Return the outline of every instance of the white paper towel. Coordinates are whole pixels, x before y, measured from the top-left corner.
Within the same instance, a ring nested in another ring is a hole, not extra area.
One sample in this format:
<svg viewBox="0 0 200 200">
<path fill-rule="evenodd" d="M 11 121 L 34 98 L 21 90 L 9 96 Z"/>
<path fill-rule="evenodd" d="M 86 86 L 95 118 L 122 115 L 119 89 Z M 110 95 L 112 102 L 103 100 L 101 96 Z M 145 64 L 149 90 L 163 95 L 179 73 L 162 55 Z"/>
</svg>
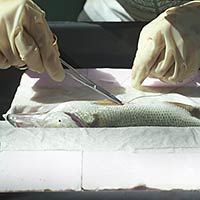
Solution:
<svg viewBox="0 0 200 200">
<path fill-rule="evenodd" d="M 200 147 L 200 127 L 139 127 L 117 128 L 96 128 L 92 129 L 88 128 L 66 129 L 27 129 L 13 128 L 4 122 L 0 122 L 0 191 L 14 191 L 41 190 L 50 189 L 54 191 L 73 190 L 78 191 L 84 189 L 88 190 L 117 189 L 130 189 L 142 185 L 150 188 L 163 189 L 199 189 Z M 146 92 L 137 90 L 130 87 L 131 83 L 131 70 L 127 69 L 83 69 L 79 71 L 91 79 L 119 97 L 127 101 L 151 101 L 155 103 L 158 101 L 173 101 L 190 104 L 196 106 L 200 106 L 200 92 L 199 87 L 200 73 L 181 84 L 174 86 L 170 86 L 153 79 L 147 79 L 144 83 Z M 89 100 L 104 99 L 104 97 L 81 85 L 68 77 L 61 83 L 54 82 L 45 74 L 39 75 L 28 71 L 22 77 L 21 83 L 17 90 L 9 112 L 19 106 L 23 106 L 25 111 L 29 111 L 34 106 L 53 106 L 56 104 L 70 100 Z"/>
</svg>

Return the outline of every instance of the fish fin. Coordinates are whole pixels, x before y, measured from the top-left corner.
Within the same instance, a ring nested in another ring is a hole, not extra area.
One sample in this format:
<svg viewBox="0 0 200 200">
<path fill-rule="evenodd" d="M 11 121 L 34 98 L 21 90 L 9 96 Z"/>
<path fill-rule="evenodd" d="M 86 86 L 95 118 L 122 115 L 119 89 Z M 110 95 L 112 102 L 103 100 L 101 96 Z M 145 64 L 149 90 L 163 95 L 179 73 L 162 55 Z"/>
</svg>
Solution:
<svg viewBox="0 0 200 200">
<path fill-rule="evenodd" d="M 188 111 L 192 116 L 200 119 L 200 108 L 195 107 L 190 105 L 177 102 L 168 102 L 168 103 L 182 108 Z"/>
</svg>

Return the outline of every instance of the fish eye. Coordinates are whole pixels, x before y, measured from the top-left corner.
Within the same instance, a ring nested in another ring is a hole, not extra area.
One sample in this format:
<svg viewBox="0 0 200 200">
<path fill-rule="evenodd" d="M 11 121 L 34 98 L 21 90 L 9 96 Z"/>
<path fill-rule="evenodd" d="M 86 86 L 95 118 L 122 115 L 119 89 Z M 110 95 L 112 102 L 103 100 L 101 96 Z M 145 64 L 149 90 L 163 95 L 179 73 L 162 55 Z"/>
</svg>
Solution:
<svg viewBox="0 0 200 200">
<path fill-rule="evenodd" d="M 57 121 L 60 123 L 63 121 L 60 119 Z"/>
</svg>

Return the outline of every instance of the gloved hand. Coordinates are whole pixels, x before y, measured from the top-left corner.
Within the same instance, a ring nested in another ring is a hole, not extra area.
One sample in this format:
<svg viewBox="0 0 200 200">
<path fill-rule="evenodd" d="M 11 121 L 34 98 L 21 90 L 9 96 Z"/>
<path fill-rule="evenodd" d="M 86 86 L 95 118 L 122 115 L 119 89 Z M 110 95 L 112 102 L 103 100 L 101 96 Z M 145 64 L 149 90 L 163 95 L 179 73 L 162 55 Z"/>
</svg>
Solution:
<svg viewBox="0 0 200 200">
<path fill-rule="evenodd" d="M 45 14 L 33 1 L 29 0 L 0 0 L 0 64 L 0 68 L 7 68 L 11 66 L 15 66 L 18 67 L 22 66 L 27 65 L 28 69 L 41 73 L 47 71 L 51 78 L 57 81 L 60 81 L 64 79 L 64 72 L 63 68 L 60 63 L 59 58 L 59 53 L 58 48 L 52 33 L 45 19 Z"/>
<path fill-rule="evenodd" d="M 154 20 L 145 26 L 141 31 L 138 44 L 138 48 L 134 62 L 132 70 L 132 86 L 137 88 L 141 86 L 142 82 L 148 77 L 158 78 L 162 81 L 170 83 L 175 84 L 182 81 L 190 76 L 195 74 L 200 67 L 200 1 L 192 1 L 192 2 L 185 4 L 181 6 L 168 9 Z"/>
</svg>

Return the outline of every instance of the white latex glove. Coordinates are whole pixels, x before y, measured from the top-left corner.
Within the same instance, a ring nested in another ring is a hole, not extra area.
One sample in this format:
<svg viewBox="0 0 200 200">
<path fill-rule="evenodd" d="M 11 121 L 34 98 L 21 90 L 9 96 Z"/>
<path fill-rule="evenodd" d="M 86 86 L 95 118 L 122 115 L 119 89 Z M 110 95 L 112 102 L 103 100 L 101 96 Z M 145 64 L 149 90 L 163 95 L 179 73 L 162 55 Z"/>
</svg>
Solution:
<svg viewBox="0 0 200 200">
<path fill-rule="evenodd" d="M 59 58 L 59 53 L 58 48 L 52 33 L 45 19 L 45 14 L 33 1 L 29 0 L 0 0 L 0 64 L 0 68 L 7 68 L 11 66 L 15 66 L 18 67 L 22 66 L 27 65 L 28 69 L 41 73 L 47 71 L 51 78 L 57 81 L 60 81 L 64 79 L 64 72 L 63 68 L 60 63 Z"/>
<path fill-rule="evenodd" d="M 170 83 L 175 84 L 182 81 L 190 76 L 195 74 L 200 67 L 200 1 L 192 1 L 192 2 L 185 4 L 181 6 L 170 8 L 160 15 L 154 20 L 145 26 L 141 31 L 138 44 L 138 48 L 134 62 L 132 70 L 132 83 L 133 87 L 139 88 L 144 80 L 148 77 L 158 78 L 162 81 Z"/>
</svg>

